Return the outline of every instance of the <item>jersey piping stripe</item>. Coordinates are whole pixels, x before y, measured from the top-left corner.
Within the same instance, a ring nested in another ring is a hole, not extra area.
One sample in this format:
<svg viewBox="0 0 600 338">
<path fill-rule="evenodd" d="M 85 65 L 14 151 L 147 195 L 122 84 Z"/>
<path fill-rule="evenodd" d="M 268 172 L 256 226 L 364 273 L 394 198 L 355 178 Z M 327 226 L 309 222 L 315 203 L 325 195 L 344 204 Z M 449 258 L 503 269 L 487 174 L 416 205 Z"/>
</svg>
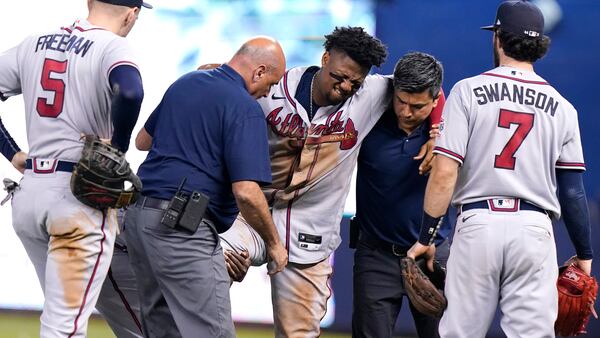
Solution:
<svg viewBox="0 0 600 338">
<path fill-rule="evenodd" d="M 462 164 L 464 160 L 463 156 L 460 155 L 456 153 L 441 147 L 437 146 L 435 146 L 433 151 L 434 153 L 438 153 L 452 158 L 458 161 Z"/>
<path fill-rule="evenodd" d="M 96 27 L 85 29 L 79 26 L 75 26 L 71 28 L 67 27 L 61 27 L 62 30 L 66 30 L 67 32 L 72 33 L 74 29 L 79 31 L 84 32 L 95 30 L 107 30 L 105 29 L 100 27 Z"/>
<path fill-rule="evenodd" d="M 110 281 L 114 289 L 118 294 L 125 307 L 127 311 L 131 316 L 136 325 L 139 330 L 140 333 L 142 333 L 142 329 L 141 324 L 138 319 L 135 313 L 132 309 L 130 305 L 125 296 L 118 286 L 118 285 L 112 274 L 112 269 L 109 268 L 108 275 Z"/>
<path fill-rule="evenodd" d="M 87 29 L 85 29 L 79 26 L 76 26 L 72 28 L 82 32 L 85 32 L 93 30 L 106 30 L 106 29 L 98 27 L 91 28 Z M 72 33 L 73 31 L 73 29 L 66 27 L 61 27 L 61 30 L 64 30 L 68 32 L 68 33 Z"/>
<path fill-rule="evenodd" d="M 311 165 L 307 174 L 306 180 L 308 184 L 308 182 L 309 180 L 312 175 L 314 167 L 315 167 L 318 160 L 318 157 L 321 146 L 321 144 L 319 144 L 316 149 L 312 164 Z"/>
<path fill-rule="evenodd" d="M 71 338 L 77 331 L 78 324 L 78 320 L 80 317 L 86 304 L 87 298 L 88 293 L 93 282 L 98 268 L 103 251 L 104 242 L 106 239 L 106 233 L 104 232 L 106 217 L 106 211 L 102 211 L 102 222 L 101 229 L 103 237 L 100 243 L 100 251 L 99 253 L 93 269 L 92 274 L 88 283 L 85 290 L 83 299 L 77 315 L 74 322 L 74 327 L 73 331 L 69 334 L 68 338 Z"/>
<path fill-rule="evenodd" d="M 575 169 L 585 170 L 586 168 L 585 164 L 584 163 L 572 162 L 556 162 L 556 168 Z"/>
<path fill-rule="evenodd" d="M 289 201 L 287 209 L 286 220 L 286 247 L 289 255 L 289 245 L 291 233 L 291 212 L 293 201 L 298 197 L 300 190 L 298 187 L 294 194 L 294 197 Z M 322 145 L 318 145 L 310 167 L 305 180 L 307 183 L 310 179 L 314 168 L 317 162 L 318 158 L 319 151 Z"/>
<path fill-rule="evenodd" d="M 295 109 L 297 110 L 296 104 L 294 100 L 290 95 L 288 89 L 288 84 L 287 80 L 288 74 L 289 71 L 284 74 L 283 82 L 284 80 L 284 92 L 286 96 L 287 99 L 294 108 Z"/>
<path fill-rule="evenodd" d="M 288 203 L 288 205 L 286 215 L 286 250 L 289 256 L 290 245 L 291 227 L 291 217 L 292 205 L 295 198 L 297 198 L 298 194 L 299 194 L 299 190 L 295 190 L 294 196 Z"/>
<path fill-rule="evenodd" d="M 328 276 L 327 278 L 326 285 L 329 291 L 329 293 L 326 299 L 325 303 L 327 304 L 328 300 L 330 299 L 333 292 L 332 291 L 330 283 L 331 282 L 331 278 L 333 274 L 333 266 L 331 267 L 332 271 Z M 325 316 L 327 312 L 326 310 L 322 316 L 321 315 L 320 321 L 322 321 Z M 329 258 L 330 257 L 326 258 L 329 259 Z"/>
<path fill-rule="evenodd" d="M 544 81 L 536 81 L 526 80 L 518 78 L 502 75 L 498 74 L 490 73 L 485 72 L 487 73 L 483 73 L 482 75 L 498 77 L 512 80 L 524 83 L 533 84 L 544 85 L 548 85 L 550 84 Z"/>
<path fill-rule="evenodd" d="M 107 72 L 107 76 L 109 76 L 113 69 L 119 66 L 124 65 L 129 65 L 135 67 L 136 69 L 138 68 L 137 64 L 134 63 L 129 61 L 119 61 L 110 66 Z"/>
</svg>

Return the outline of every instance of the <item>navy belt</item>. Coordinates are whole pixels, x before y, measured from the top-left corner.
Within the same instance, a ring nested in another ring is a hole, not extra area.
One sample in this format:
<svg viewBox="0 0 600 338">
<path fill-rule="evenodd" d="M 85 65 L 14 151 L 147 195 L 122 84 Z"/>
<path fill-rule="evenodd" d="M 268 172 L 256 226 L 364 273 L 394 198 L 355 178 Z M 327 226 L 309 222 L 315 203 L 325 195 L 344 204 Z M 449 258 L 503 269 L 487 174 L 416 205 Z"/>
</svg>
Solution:
<svg viewBox="0 0 600 338">
<path fill-rule="evenodd" d="M 54 165 L 49 168 L 40 168 L 34 165 L 33 159 L 26 159 L 26 165 L 25 169 L 33 170 L 36 173 L 53 173 L 57 171 L 66 172 L 72 172 L 74 167 L 76 163 L 68 161 L 58 160 L 47 160 L 49 165 L 51 161 Z"/>
<path fill-rule="evenodd" d="M 461 212 L 474 209 L 487 209 L 492 211 L 501 212 L 516 212 L 520 210 L 526 210 L 535 211 L 547 214 L 549 214 L 546 210 L 526 201 L 518 199 L 514 199 L 516 204 L 514 209 L 502 209 L 494 208 L 491 200 L 486 200 L 470 203 L 464 204 L 460 209 Z"/>
</svg>

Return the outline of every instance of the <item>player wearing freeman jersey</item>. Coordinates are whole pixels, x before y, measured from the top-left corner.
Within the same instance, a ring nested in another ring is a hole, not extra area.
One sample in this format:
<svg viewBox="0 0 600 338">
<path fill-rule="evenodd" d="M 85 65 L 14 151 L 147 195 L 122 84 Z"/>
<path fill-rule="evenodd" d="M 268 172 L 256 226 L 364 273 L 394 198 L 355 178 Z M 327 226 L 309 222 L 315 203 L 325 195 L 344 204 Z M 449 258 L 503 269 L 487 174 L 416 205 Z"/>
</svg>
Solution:
<svg viewBox="0 0 600 338">
<path fill-rule="evenodd" d="M 364 138 L 377 122 L 391 100 L 391 79 L 378 75 L 366 76 L 373 65 L 379 66 L 388 54 L 380 41 L 369 35 L 360 27 L 335 28 L 326 38 L 321 67 L 304 67 L 290 69 L 283 78 L 260 103 L 267 119 L 273 184 L 263 190 L 272 208 L 272 218 L 289 253 L 289 263 L 283 271 L 271 277 L 272 296 L 276 337 L 317 337 L 320 331 L 319 323 L 325 314 L 327 298 L 331 295 L 327 283 L 333 271 L 328 259 L 340 242 L 340 223 L 360 145 Z M 239 216 L 232 229 L 220 235 L 223 247 L 247 255 L 253 266 L 266 263 L 264 244 L 256 233 Z M 230 275 L 235 264 L 226 252 Z"/>
<path fill-rule="evenodd" d="M 556 284 L 558 268 L 551 218 L 558 219 L 562 213 L 577 255 L 570 260 L 589 275 L 591 271 L 592 253 L 588 212 L 581 174 L 585 170 L 576 109 L 542 78 L 534 72 L 533 63 L 547 53 L 549 38 L 543 35 L 544 20 L 540 10 L 532 3 L 521 1 L 508 1 L 499 5 L 495 25 L 483 28 L 492 30 L 496 68 L 477 76 L 463 80 L 456 84 L 450 93 L 443 112 L 443 127 L 434 151 L 438 154 L 427 186 L 420 240 L 409 250 L 408 256 L 415 257 L 425 254 L 430 259 L 435 247 L 429 246 L 451 198 L 459 213 L 447 267 L 448 271 L 445 292 L 449 304 L 440 322 L 440 337 L 484 338 L 499 304 L 502 313 L 501 325 L 507 337 L 555 337 L 554 325 L 557 315 L 558 298 Z"/>
<path fill-rule="evenodd" d="M 41 321 L 40 337 L 82 337 L 86 335 L 88 319 L 97 301 L 110 266 L 117 229 L 117 219 L 115 210 L 99 211 L 80 203 L 71 193 L 69 183 L 73 167 L 80 157 L 82 146 L 81 134 L 93 134 L 108 140 L 123 152 L 127 151 L 132 129 L 136 122 L 143 97 L 141 77 L 134 60 L 131 49 L 125 39 L 135 23 L 142 6 L 152 8 L 140 0 L 88 0 L 89 15 L 87 19 L 48 33 L 28 37 L 22 43 L 0 55 L 0 97 L 2 101 L 14 95 L 23 94 L 29 154 L 23 153 L 1 125 L 0 151 L 24 176 L 13 197 L 13 226 L 36 270 L 45 298 Z M 102 308 L 111 325 L 124 326 L 134 319 L 120 300 L 123 294 L 112 287 L 108 289 Z M 140 335 L 125 328 L 114 330 L 120 337 Z"/>
</svg>

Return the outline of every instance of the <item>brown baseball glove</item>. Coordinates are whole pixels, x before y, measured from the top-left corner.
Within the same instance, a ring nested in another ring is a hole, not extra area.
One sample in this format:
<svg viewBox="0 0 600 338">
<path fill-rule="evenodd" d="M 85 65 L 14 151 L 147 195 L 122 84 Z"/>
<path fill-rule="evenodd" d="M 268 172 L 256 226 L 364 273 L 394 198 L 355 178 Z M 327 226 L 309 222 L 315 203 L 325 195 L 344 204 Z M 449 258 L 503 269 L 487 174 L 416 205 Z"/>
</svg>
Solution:
<svg viewBox="0 0 600 338">
<path fill-rule="evenodd" d="M 404 288 L 413 306 L 421 313 L 437 318 L 441 317 L 447 305 L 447 300 L 443 294 L 431 281 L 415 261 L 413 258 L 406 257 L 401 259 L 401 266 Z M 434 271 L 433 276 L 446 275 L 439 263 L 434 266 Z M 425 265 L 424 269 L 428 269 Z"/>
<path fill-rule="evenodd" d="M 128 206 L 135 201 L 137 192 L 141 191 L 142 185 L 140 179 L 132 171 L 122 152 L 100 140 L 96 135 L 86 135 L 81 158 L 74 168 L 70 184 L 73 195 L 81 202 L 100 211 L 109 208 L 120 208 Z M 125 182 L 131 182 L 131 188 L 125 188 Z"/>
<path fill-rule="evenodd" d="M 558 336 L 574 336 L 586 333 L 585 329 L 591 313 L 597 318 L 593 305 L 596 299 L 598 288 L 598 284 L 595 278 L 588 275 L 572 263 L 571 265 L 560 267 L 557 283 L 559 303 L 558 304 L 558 316 L 555 325 L 555 330 Z"/>
</svg>

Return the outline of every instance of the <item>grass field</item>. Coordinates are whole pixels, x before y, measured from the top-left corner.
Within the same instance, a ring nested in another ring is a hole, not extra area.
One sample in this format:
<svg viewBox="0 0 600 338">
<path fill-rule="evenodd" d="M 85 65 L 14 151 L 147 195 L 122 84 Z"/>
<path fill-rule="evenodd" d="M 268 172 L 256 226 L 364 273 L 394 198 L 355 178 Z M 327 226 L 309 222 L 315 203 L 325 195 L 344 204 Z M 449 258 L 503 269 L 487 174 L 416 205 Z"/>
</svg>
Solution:
<svg viewBox="0 0 600 338">
<path fill-rule="evenodd" d="M 32 338 L 39 337 L 39 314 L 29 313 L 16 313 L 4 312 L 0 314 L 0 338 Z M 102 318 L 95 317 L 89 322 L 88 333 L 88 338 L 114 338 L 114 335 Z M 262 338 L 273 337 L 273 331 L 268 328 L 247 328 L 239 327 L 237 330 L 237 338 Z M 344 334 L 325 332 L 320 337 L 327 338 L 349 338 L 350 334 Z"/>
</svg>

